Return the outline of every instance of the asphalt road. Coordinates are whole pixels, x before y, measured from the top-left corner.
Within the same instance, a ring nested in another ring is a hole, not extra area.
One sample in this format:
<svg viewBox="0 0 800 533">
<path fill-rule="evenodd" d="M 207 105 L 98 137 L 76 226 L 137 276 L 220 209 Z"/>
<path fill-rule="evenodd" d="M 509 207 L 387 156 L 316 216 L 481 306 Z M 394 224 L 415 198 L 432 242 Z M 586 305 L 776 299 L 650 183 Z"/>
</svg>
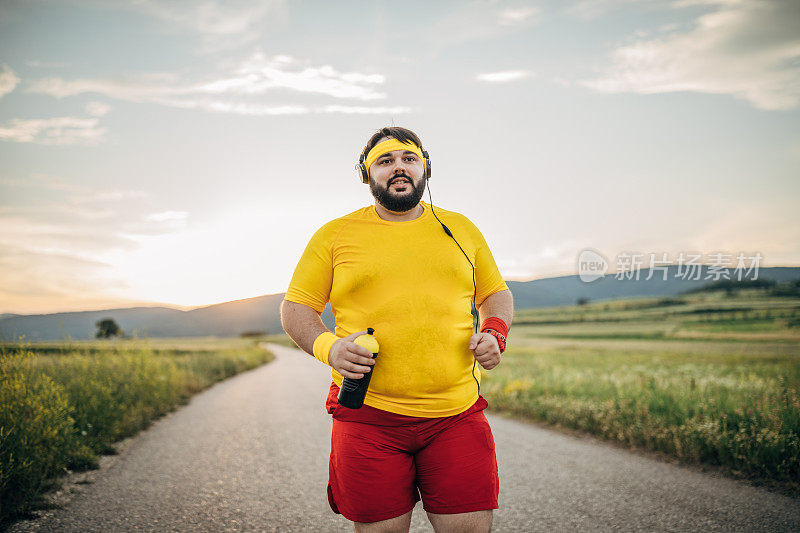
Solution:
<svg viewBox="0 0 800 533">
<path fill-rule="evenodd" d="M 68 484 L 61 495 L 65 508 L 46 512 L 37 520 L 17 523 L 10 531 L 352 531 L 350 523 L 329 509 L 325 495 L 331 421 L 323 406 L 329 382 L 329 369 L 301 351 L 270 344 L 277 357 L 274 362 L 224 381 L 193 398 L 189 404 L 154 423 L 149 429 L 122 444 L 120 455 L 103 458 L 102 469 L 72 477 L 84 483 Z M 744 484 L 653 459 L 587 438 L 566 435 L 532 425 L 490 415 L 500 468 L 500 508 L 495 514 L 493 531 L 800 531 L 800 501 Z M 432 531 L 420 503 L 415 510 L 411 531 Z"/>
</svg>

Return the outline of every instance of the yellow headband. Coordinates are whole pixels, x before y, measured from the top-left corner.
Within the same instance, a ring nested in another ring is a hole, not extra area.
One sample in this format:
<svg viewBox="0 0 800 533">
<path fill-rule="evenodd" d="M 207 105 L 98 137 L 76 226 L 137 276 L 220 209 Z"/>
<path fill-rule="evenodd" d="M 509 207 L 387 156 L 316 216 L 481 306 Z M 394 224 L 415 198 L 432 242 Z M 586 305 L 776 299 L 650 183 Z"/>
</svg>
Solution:
<svg viewBox="0 0 800 533">
<path fill-rule="evenodd" d="M 413 152 L 422 160 L 424 169 L 426 164 L 420 148 L 413 143 L 403 143 L 393 137 L 376 145 L 368 153 L 364 163 L 368 173 L 372 164 L 383 155 L 394 150 L 404 150 Z"/>
</svg>

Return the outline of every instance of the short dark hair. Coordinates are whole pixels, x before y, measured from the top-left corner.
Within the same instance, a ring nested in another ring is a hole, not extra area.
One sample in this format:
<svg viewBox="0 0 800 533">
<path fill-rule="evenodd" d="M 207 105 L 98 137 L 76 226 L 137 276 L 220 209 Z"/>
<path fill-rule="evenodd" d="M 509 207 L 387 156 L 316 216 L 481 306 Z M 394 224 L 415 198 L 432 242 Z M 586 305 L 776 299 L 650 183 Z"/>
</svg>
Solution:
<svg viewBox="0 0 800 533">
<path fill-rule="evenodd" d="M 403 127 L 393 126 L 388 127 L 383 127 L 370 137 L 362 152 L 362 157 L 365 158 L 369 152 L 378 142 L 382 137 L 391 137 L 396 139 L 401 142 L 406 143 L 410 142 L 416 145 L 421 150 L 423 150 L 422 144 L 418 136 L 412 131 Z"/>
</svg>

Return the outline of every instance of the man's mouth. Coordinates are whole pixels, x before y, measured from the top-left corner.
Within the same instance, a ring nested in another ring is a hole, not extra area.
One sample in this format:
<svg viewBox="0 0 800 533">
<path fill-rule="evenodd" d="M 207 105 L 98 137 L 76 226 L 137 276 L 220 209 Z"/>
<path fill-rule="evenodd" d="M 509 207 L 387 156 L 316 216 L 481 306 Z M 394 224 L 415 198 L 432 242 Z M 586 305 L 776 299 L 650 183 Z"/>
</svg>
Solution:
<svg viewBox="0 0 800 533">
<path fill-rule="evenodd" d="M 402 177 L 401 177 L 393 179 L 390 183 L 390 187 L 393 186 L 397 186 L 397 188 L 402 188 L 411 184 L 410 180 L 408 178 Z"/>
</svg>

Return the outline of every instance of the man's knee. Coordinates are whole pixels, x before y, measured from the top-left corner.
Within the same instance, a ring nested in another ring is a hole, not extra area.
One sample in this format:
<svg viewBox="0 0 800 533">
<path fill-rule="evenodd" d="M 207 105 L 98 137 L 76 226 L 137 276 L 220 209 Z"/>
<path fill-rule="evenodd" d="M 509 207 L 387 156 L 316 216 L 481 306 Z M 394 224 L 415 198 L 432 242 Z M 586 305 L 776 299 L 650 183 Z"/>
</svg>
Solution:
<svg viewBox="0 0 800 533">
<path fill-rule="evenodd" d="M 483 533 L 490 532 L 492 524 L 493 514 L 493 510 L 483 510 L 470 512 L 453 514 L 436 514 L 428 512 L 428 517 L 436 533 Z"/>
<path fill-rule="evenodd" d="M 377 522 L 366 523 L 354 522 L 354 531 L 357 533 L 408 533 L 411 522 L 412 510 L 403 515 L 393 518 Z"/>
</svg>

